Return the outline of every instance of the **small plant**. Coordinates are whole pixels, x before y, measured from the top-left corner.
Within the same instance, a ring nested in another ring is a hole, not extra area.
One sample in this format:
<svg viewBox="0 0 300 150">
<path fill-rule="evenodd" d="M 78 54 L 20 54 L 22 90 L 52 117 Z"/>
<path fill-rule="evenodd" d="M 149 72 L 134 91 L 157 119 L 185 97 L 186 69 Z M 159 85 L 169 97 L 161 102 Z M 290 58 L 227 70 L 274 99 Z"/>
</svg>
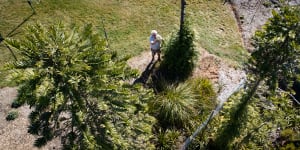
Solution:
<svg viewBox="0 0 300 150">
<path fill-rule="evenodd" d="M 14 100 L 11 105 L 12 108 L 17 108 L 21 106 L 22 106 L 22 102 L 18 101 L 19 100 Z"/>
<path fill-rule="evenodd" d="M 217 95 L 214 90 L 213 87 L 212 83 L 207 79 L 201 78 L 197 78 L 189 81 L 190 84 L 195 95 L 197 100 L 196 103 L 196 109 L 201 112 L 203 113 L 200 113 L 206 117 L 209 113 L 210 111 L 214 109 L 217 103 Z"/>
<path fill-rule="evenodd" d="M 16 111 L 10 111 L 6 117 L 7 122 L 8 121 L 15 120 L 17 117 L 18 119 L 19 113 Z"/>
<path fill-rule="evenodd" d="M 272 3 L 268 1 L 266 2 L 264 2 L 263 5 L 264 6 L 267 8 L 270 8 L 272 5 Z"/>
<path fill-rule="evenodd" d="M 176 144 L 178 141 L 178 139 L 181 133 L 179 132 L 181 131 L 173 130 L 166 130 L 165 132 L 161 131 L 158 134 L 158 143 L 159 143 L 158 147 L 161 149 L 167 150 L 176 149 Z"/>
<path fill-rule="evenodd" d="M 178 86 L 172 85 L 166 87 L 166 89 L 158 94 L 157 98 L 149 102 L 150 110 L 158 120 L 161 126 L 165 129 L 169 129 L 169 128 L 173 129 L 175 128 L 180 129 L 185 128 L 191 125 L 191 121 L 192 121 L 195 115 L 197 115 L 197 111 L 194 107 L 196 100 L 195 96 L 192 91 L 189 85 L 187 84 L 179 84 Z"/>
</svg>

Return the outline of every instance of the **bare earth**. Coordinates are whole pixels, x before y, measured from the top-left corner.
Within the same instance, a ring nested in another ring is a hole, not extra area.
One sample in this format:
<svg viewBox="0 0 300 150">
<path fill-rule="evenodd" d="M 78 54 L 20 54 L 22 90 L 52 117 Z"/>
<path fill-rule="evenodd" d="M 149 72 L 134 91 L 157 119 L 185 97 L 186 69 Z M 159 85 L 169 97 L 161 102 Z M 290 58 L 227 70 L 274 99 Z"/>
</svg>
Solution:
<svg viewBox="0 0 300 150">
<path fill-rule="evenodd" d="M 1 89 L 0 90 L 0 150 L 33 150 L 38 149 L 33 146 L 33 145 L 35 138 L 33 135 L 27 133 L 27 129 L 29 124 L 28 116 L 31 111 L 28 106 L 23 106 L 17 109 L 16 109 L 19 113 L 19 117 L 16 119 L 12 121 L 6 121 L 6 117 L 8 113 L 14 109 L 11 108 L 11 104 L 16 97 L 17 93 L 17 92 L 16 88 L 6 87 Z M 56 140 L 51 141 L 48 145 L 40 149 L 43 150 L 47 150 L 60 149 L 60 143 L 58 139 L 54 139 Z"/>
<path fill-rule="evenodd" d="M 193 73 L 193 77 L 202 77 L 210 79 L 212 81 L 216 91 L 218 94 L 218 99 L 220 103 L 223 103 L 234 91 L 235 88 L 239 86 L 245 80 L 246 76 L 245 72 L 242 70 L 237 69 L 234 67 L 232 67 L 224 62 L 223 60 L 216 56 L 208 53 L 207 51 L 203 49 L 199 49 L 200 53 L 200 57 L 198 61 L 197 65 Z M 143 53 L 138 56 L 132 58 L 128 60 L 128 64 L 131 68 L 138 69 L 141 74 L 151 60 L 151 54 L 150 50 L 145 50 Z"/>
</svg>

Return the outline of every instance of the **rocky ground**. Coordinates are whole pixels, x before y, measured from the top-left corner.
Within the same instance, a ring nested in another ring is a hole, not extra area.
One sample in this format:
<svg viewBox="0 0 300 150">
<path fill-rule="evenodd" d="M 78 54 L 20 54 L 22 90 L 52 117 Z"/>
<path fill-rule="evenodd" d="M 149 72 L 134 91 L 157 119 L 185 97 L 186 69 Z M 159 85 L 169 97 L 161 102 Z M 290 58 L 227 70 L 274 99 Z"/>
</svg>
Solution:
<svg viewBox="0 0 300 150">
<path fill-rule="evenodd" d="M 239 24 L 240 28 L 243 38 L 244 42 L 244 46 L 250 51 L 254 49 L 251 45 L 251 38 L 254 34 L 257 29 L 259 29 L 265 24 L 266 20 L 272 16 L 272 9 L 274 10 L 278 10 L 278 6 L 279 6 L 278 0 L 231 0 L 232 8 L 236 16 L 237 22 Z M 300 5 L 300 0 L 287 0 L 286 4 L 291 5 Z"/>
</svg>

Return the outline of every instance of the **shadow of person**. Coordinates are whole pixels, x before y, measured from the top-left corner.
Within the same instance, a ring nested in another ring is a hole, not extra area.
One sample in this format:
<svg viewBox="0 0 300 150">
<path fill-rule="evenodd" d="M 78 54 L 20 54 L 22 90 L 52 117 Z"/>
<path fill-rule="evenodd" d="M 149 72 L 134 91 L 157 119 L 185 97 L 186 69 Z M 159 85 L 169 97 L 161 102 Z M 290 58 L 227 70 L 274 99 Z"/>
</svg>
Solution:
<svg viewBox="0 0 300 150">
<path fill-rule="evenodd" d="M 139 83 L 146 84 L 147 80 L 148 82 L 149 77 L 153 71 L 157 62 L 158 61 L 151 61 L 147 66 L 139 78 L 138 78 L 132 83 L 134 84 Z"/>
</svg>

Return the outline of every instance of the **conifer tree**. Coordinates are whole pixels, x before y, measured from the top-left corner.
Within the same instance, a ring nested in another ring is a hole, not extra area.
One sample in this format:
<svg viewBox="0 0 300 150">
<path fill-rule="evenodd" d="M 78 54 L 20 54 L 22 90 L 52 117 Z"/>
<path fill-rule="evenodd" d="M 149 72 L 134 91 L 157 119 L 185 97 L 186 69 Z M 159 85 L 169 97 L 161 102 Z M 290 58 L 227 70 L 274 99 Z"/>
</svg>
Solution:
<svg viewBox="0 0 300 150">
<path fill-rule="evenodd" d="M 6 39 L 6 44 L 15 49 L 19 55 L 19 60 L 8 65 L 12 72 L 12 79 L 19 84 L 18 96 L 15 102 L 22 105 L 27 104 L 33 109 L 30 115 L 30 124 L 28 132 L 38 137 L 34 146 L 41 147 L 54 138 L 60 135 L 64 149 L 138 149 L 153 148 L 153 144 L 149 141 L 152 137 L 151 130 L 152 126 L 155 122 L 154 118 L 147 114 L 147 106 L 145 101 L 153 96 L 152 92 L 144 89 L 139 86 L 131 86 L 125 80 L 136 75 L 126 64 L 124 59 L 117 58 L 117 54 L 106 48 L 105 40 L 101 39 L 99 33 L 95 32 L 90 23 L 81 28 L 75 25 L 67 26 L 60 23 L 46 27 L 40 24 L 29 26 L 26 30 L 26 35 L 20 40 Z"/>
<path fill-rule="evenodd" d="M 300 59 L 299 55 L 300 49 L 300 12 L 299 7 L 282 7 L 279 12 L 273 11 L 273 16 L 260 31 L 256 32 L 253 43 L 255 50 L 250 56 L 248 68 L 250 73 L 248 83 L 246 86 L 246 93 L 241 98 L 240 102 L 230 112 L 230 119 L 223 126 L 221 132 L 219 132 L 214 142 L 211 146 L 215 149 L 232 149 L 233 147 L 232 143 L 240 133 L 245 124 L 248 115 L 247 113 L 248 105 L 251 104 L 251 100 L 256 93 L 258 87 L 262 81 L 266 82 L 270 91 L 274 91 L 278 86 L 278 82 L 280 78 L 287 78 L 295 76 L 295 69 L 296 69 Z"/>
</svg>

